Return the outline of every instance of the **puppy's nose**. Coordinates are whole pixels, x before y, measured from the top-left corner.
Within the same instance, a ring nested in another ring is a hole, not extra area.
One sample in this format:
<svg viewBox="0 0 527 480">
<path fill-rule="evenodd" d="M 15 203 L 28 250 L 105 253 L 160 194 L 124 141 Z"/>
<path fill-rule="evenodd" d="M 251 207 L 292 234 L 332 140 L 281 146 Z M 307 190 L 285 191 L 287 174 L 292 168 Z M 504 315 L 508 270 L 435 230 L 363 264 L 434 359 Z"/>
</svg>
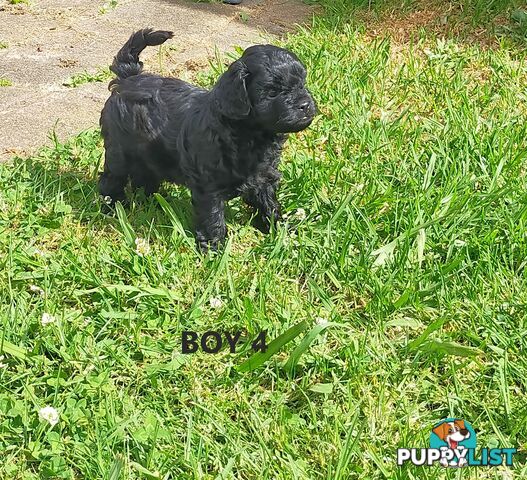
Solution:
<svg viewBox="0 0 527 480">
<path fill-rule="evenodd" d="M 313 101 L 307 101 L 303 103 L 298 107 L 307 115 L 313 115 L 317 113 L 317 109 Z"/>
</svg>

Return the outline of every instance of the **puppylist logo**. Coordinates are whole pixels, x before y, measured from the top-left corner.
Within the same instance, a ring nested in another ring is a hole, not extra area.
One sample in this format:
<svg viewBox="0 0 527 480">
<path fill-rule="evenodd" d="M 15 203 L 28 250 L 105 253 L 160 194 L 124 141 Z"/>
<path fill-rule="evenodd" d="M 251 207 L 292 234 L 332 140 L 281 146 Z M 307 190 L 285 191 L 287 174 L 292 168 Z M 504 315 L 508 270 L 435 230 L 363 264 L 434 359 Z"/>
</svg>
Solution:
<svg viewBox="0 0 527 480">
<path fill-rule="evenodd" d="M 430 436 L 430 448 L 411 449 L 403 448 L 397 450 L 397 464 L 401 466 L 408 462 L 417 466 L 429 466 L 439 463 L 442 467 L 458 468 L 469 466 L 498 466 L 504 464 L 508 466 L 512 466 L 513 456 L 518 450 L 514 448 L 491 449 L 487 448 L 481 449 L 480 456 L 476 457 L 476 432 L 466 420 L 452 418 L 448 418 L 433 426 Z"/>
</svg>

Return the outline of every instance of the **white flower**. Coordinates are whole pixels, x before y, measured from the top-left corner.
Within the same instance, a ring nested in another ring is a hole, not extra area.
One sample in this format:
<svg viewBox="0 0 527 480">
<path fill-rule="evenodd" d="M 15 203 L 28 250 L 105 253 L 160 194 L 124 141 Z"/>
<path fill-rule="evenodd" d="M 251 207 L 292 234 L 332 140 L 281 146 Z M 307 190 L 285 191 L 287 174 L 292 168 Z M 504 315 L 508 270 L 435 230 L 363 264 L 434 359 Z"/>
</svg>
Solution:
<svg viewBox="0 0 527 480">
<path fill-rule="evenodd" d="M 140 256 L 142 257 L 147 256 L 150 252 L 150 247 L 148 241 L 144 239 L 140 238 L 136 238 L 135 241 L 136 249 L 136 253 Z"/>
<path fill-rule="evenodd" d="M 4 355 L 0 355 L 0 369 L 2 368 L 6 368 L 9 366 L 1 361 L 5 360 L 3 359 L 5 358 Z"/>
<path fill-rule="evenodd" d="M 107 195 L 103 197 L 101 195 L 101 199 L 105 204 L 110 205 L 111 205 L 113 201 L 111 197 Z"/>
<path fill-rule="evenodd" d="M 315 320 L 318 325 L 325 326 L 329 323 L 327 319 L 320 317 L 316 317 L 316 319 Z"/>
<path fill-rule="evenodd" d="M 222 307 L 223 306 L 223 302 L 220 298 L 216 297 L 212 297 L 209 301 L 211 307 L 215 309 L 218 309 Z"/>
<path fill-rule="evenodd" d="M 294 215 L 295 217 L 295 218 L 301 221 L 305 220 L 306 218 L 306 213 L 304 209 L 302 208 L 298 208 Z"/>
<path fill-rule="evenodd" d="M 462 240 L 459 239 L 455 239 L 453 243 L 455 247 L 459 247 L 458 248 L 466 246 L 466 242 Z"/>
<path fill-rule="evenodd" d="M 46 421 L 52 426 L 56 425 L 58 423 L 59 419 L 59 412 L 54 408 L 50 406 L 42 407 L 39 411 L 39 419 L 42 421 Z"/>
<path fill-rule="evenodd" d="M 44 327 L 45 326 L 49 324 L 55 323 L 56 319 L 54 316 L 48 313 L 44 313 L 42 314 L 41 323 Z"/>
<path fill-rule="evenodd" d="M 44 290 L 36 285 L 30 285 L 29 289 L 32 293 L 36 293 L 42 296 L 45 294 Z"/>
<path fill-rule="evenodd" d="M 45 257 L 48 254 L 45 251 L 37 247 L 34 250 L 34 255 L 37 256 Z"/>
</svg>

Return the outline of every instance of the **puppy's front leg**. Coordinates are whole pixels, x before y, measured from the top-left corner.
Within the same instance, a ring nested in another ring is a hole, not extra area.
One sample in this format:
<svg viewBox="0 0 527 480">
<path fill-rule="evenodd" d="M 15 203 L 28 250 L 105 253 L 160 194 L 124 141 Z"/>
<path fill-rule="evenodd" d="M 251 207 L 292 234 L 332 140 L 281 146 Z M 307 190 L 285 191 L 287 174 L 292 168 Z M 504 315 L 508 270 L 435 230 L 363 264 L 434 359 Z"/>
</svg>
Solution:
<svg viewBox="0 0 527 480">
<path fill-rule="evenodd" d="M 223 243 L 226 235 L 226 229 L 224 213 L 225 202 L 219 195 L 211 193 L 192 191 L 192 201 L 194 210 L 196 237 L 198 247 L 204 252 L 210 249 L 215 250 Z"/>
<path fill-rule="evenodd" d="M 243 195 L 243 198 L 246 203 L 257 210 L 257 215 L 255 223 L 255 226 L 264 233 L 269 233 L 271 222 L 275 222 L 281 219 L 281 210 L 280 205 L 276 197 L 276 192 L 278 188 L 278 182 L 273 182 L 254 186 L 245 191 Z"/>
<path fill-rule="evenodd" d="M 128 164 L 125 156 L 120 146 L 106 144 L 105 157 L 104 172 L 100 175 L 98 184 L 99 192 L 102 197 L 109 197 L 112 204 L 118 201 L 123 201 L 125 198 L 125 186 L 128 180 Z"/>
</svg>

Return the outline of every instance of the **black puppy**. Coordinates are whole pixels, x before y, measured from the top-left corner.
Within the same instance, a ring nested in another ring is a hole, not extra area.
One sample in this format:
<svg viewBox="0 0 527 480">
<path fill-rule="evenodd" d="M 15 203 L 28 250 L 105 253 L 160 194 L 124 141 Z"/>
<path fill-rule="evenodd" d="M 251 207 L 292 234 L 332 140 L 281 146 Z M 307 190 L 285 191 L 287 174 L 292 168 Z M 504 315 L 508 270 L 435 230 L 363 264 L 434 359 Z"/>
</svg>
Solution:
<svg viewBox="0 0 527 480">
<path fill-rule="evenodd" d="M 306 70 L 299 60 L 292 52 L 270 45 L 259 45 L 248 48 L 240 59 L 233 63 L 210 91 L 188 84 L 182 80 L 141 73 L 143 65 L 138 56 L 146 46 L 160 45 L 173 36 L 172 32 L 144 29 L 133 34 L 115 57 L 111 69 L 118 77 L 110 83 L 111 94 L 102 112 L 100 121 L 106 151 L 104 170 L 99 179 L 100 194 L 113 202 L 124 199 L 124 189 L 129 179 L 133 187 L 143 187 L 147 195 L 156 191 L 164 180 L 187 186 L 191 190 L 198 246 L 204 249 L 215 248 L 224 240 L 226 233 L 224 206 L 227 200 L 239 196 L 257 210 L 258 227 L 267 232 L 272 220 L 280 218 L 280 207 L 276 197 L 280 174 L 277 169 L 286 133 L 300 131 L 311 125 L 317 107 L 305 86 Z"/>
</svg>

